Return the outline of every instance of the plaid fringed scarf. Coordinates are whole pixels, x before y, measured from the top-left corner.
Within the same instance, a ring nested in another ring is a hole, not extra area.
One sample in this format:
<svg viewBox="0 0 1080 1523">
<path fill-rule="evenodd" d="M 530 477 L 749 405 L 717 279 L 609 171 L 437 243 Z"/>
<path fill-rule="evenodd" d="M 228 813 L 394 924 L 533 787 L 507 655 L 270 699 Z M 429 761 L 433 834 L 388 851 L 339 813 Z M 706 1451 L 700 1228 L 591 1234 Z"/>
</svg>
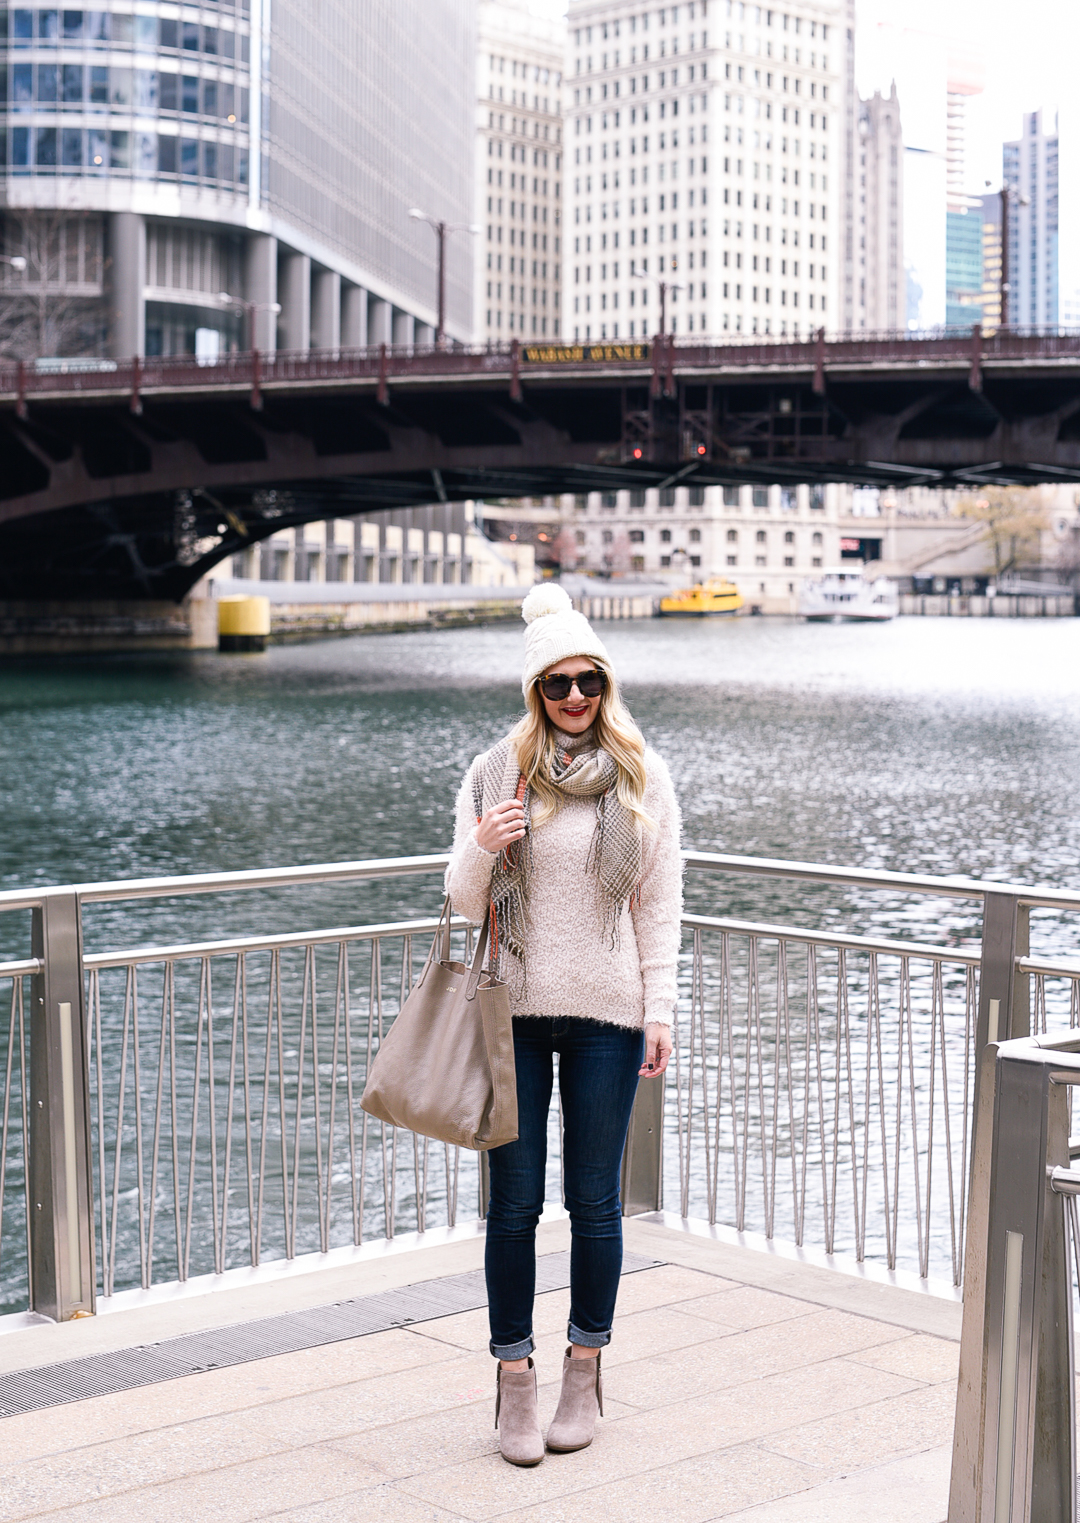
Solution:
<svg viewBox="0 0 1080 1523">
<path fill-rule="evenodd" d="M 588 856 L 588 870 L 597 876 L 605 903 L 605 922 L 615 946 L 621 909 L 631 901 L 640 884 L 642 868 L 642 832 L 640 823 L 617 797 L 617 766 L 613 757 L 595 745 L 591 732 L 575 738 L 559 732 L 551 782 L 569 798 L 596 798 L 596 825 Z M 528 886 L 532 865 L 531 836 L 531 792 L 524 785 L 514 748 L 507 738 L 492 747 L 474 778 L 474 803 L 477 819 L 501 801 L 520 797 L 525 811 L 525 837 L 497 855 L 491 883 L 492 961 L 506 948 L 524 965 L 528 922 Z"/>
</svg>

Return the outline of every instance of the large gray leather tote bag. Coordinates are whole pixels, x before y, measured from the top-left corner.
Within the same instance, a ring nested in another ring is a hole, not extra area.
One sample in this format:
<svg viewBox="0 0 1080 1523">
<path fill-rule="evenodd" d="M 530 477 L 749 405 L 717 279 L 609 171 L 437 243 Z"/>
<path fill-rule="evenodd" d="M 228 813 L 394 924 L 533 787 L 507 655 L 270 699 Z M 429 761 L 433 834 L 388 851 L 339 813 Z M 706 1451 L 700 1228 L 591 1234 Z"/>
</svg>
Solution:
<svg viewBox="0 0 1080 1523">
<path fill-rule="evenodd" d="M 481 1152 L 517 1139 L 518 1118 L 513 1037 L 507 985 L 482 968 L 488 937 L 487 921 L 480 934 L 471 967 L 450 959 L 450 903 L 446 900 L 436 936 L 421 974 L 377 1050 L 360 1103 L 364 1110 L 381 1120 L 438 1140 Z"/>
</svg>

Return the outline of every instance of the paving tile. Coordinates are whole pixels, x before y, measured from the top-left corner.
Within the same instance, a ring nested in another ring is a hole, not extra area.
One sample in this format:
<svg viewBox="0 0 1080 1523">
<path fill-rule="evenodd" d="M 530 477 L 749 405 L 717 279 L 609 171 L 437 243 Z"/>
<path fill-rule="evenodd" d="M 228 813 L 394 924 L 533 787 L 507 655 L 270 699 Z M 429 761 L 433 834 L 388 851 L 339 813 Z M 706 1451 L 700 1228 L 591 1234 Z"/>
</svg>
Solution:
<svg viewBox="0 0 1080 1523">
<path fill-rule="evenodd" d="M 852 1356 L 860 1362 L 933 1383 L 944 1381 L 957 1381 L 960 1344 L 922 1334 L 913 1334 L 893 1344 Z"/>
<path fill-rule="evenodd" d="M 225 1463 L 213 1470 L 179 1477 L 166 1484 L 131 1489 L 109 1497 L 90 1496 L 73 1505 L 43 1513 L 49 1523 L 143 1523 L 244 1523 L 273 1515 L 284 1508 L 354 1492 L 365 1486 L 385 1484 L 385 1476 L 369 1465 L 350 1459 L 322 1445 L 242 1463 Z M 37 1507 L 30 1512 L 10 1514 L 17 1519 L 42 1516 Z"/>
<path fill-rule="evenodd" d="M 276 1523 L 467 1523 L 462 1514 L 446 1511 L 427 1502 L 403 1493 L 394 1486 L 383 1485 L 335 1498 L 265 1515 Z"/>
<path fill-rule="evenodd" d="M 395 1480 L 425 1473 L 498 1452 L 498 1434 L 494 1427 L 494 1388 L 472 1404 L 410 1420 L 365 1429 L 333 1441 L 333 1446 L 374 1464 Z M 539 1410 L 542 1429 L 553 1419 L 558 1397 L 558 1383 L 539 1389 Z M 604 1429 L 635 1414 L 635 1409 L 605 1398 Z"/>
<path fill-rule="evenodd" d="M 454 1349 L 419 1339 L 413 1330 L 394 1329 L 368 1336 L 237 1365 L 4 1419 L 0 1431 L 5 1455 L 17 1454 L 23 1459 L 55 1453 L 289 1397 L 453 1357 Z"/>
<path fill-rule="evenodd" d="M 431 1435 L 443 1443 L 436 1457 L 422 1452 L 427 1425 L 418 1422 L 406 1437 L 396 1428 L 386 1434 L 387 1444 L 380 1445 L 378 1434 L 365 1434 L 348 1441 L 350 1451 L 372 1458 L 396 1475 L 411 1474 L 402 1484 L 435 1502 L 477 1517 L 562 1496 L 567 1483 L 592 1487 L 651 1470 L 651 1458 L 661 1446 L 665 1466 L 678 1463 L 812 1421 L 826 1412 L 835 1414 L 909 1390 L 913 1382 L 883 1371 L 854 1368 L 840 1359 L 760 1381 L 752 1379 L 728 1390 L 657 1411 L 631 1413 L 613 1421 L 614 1410 L 608 1401 L 592 1447 L 574 1456 L 549 1455 L 534 1478 L 500 1460 L 487 1409 L 469 1412 L 452 1430 L 444 1424 Z M 540 1392 L 541 1423 L 545 1427 L 553 1413 L 556 1391 Z M 490 1511 L 472 1513 L 480 1497 Z M 472 1452 L 454 1453 L 455 1445 L 464 1442 Z M 470 1429 L 466 1417 L 478 1426 Z"/>
<path fill-rule="evenodd" d="M 950 1443 L 914 1456 L 840 1477 L 798 1495 L 760 1504 L 739 1513 L 734 1523 L 871 1523 L 946 1523 L 952 1451 Z"/>
<path fill-rule="evenodd" d="M 738 1286 L 732 1289 L 682 1301 L 680 1311 L 738 1330 L 743 1330 L 806 1315 L 819 1309 L 812 1303 L 750 1286 Z"/>
<path fill-rule="evenodd" d="M 467 1499 L 461 1499 L 457 1489 L 444 1491 L 442 1503 L 478 1523 L 498 1515 L 501 1523 L 595 1523 L 599 1517 L 610 1523 L 701 1523 L 762 1500 L 804 1490 L 818 1479 L 809 1467 L 772 1456 L 754 1446 L 702 1456 L 673 1465 L 660 1453 L 653 1466 L 629 1477 L 607 1478 L 589 1463 L 596 1449 L 596 1445 L 575 1455 L 549 1456 L 539 1467 L 505 1476 L 513 1467 L 479 1466 L 466 1480 Z M 398 1485 L 416 1489 L 413 1482 Z"/>
<path fill-rule="evenodd" d="M 642 1408 L 658 1407 L 784 1370 L 812 1364 L 865 1348 L 894 1341 L 901 1335 L 895 1327 L 830 1310 L 727 1335 L 679 1350 L 673 1350 L 627 1364 L 612 1363 L 609 1383 L 614 1398 Z"/>
<path fill-rule="evenodd" d="M 673 1305 L 691 1298 L 729 1287 L 736 1288 L 739 1282 L 722 1278 L 672 1264 L 666 1264 L 653 1269 L 639 1271 L 622 1277 L 620 1284 L 616 1316 L 664 1305 Z"/>
<path fill-rule="evenodd" d="M 366 1427 L 391 1423 L 467 1404 L 491 1392 L 494 1386 L 493 1359 L 485 1352 L 481 1354 L 464 1353 L 415 1368 L 324 1391 L 318 1391 L 249 1409 L 246 1417 L 252 1427 L 277 1443 L 302 1445 L 345 1436 Z"/>
<path fill-rule="evenodd" d="M 788 1457 L 827 1468 L 836 1475 L 951 1443 L 955 1416 L 955 1386 L 948 1382 L 926 1387 L 850 1411 L 841 1419 L 825 1418 L 786 1430 L 766 1440 L 769 1448 Z"/>
<path fill-rule="evenodd" d="M 626 1446 L 628 1462 L 632 1462 L 634 1446 L 647 1450 L 660 1423 L 664 1436 L 665 1454 L 674 1459 L 780 1434 L 827 1415 L 832 1417 L 918 1389 L 912 1380 L 866 1367 L 855 1368 L 846 1360 L 833 1360 L 745 1382 L 660 1409 L 634 1413 L 619 1421 L 617 1434 L 608 1442 Z"/>
<path fill-rule="evenodd" d="M 0 1474 L 0 1520 L 10 1520 L 160 1483 L 214 1469 L 225 1463 L 252 1460 L 288 1448 L 287 1441 L 257 1430 L 242 1412 L 169 1427 L 13 1464 L 5 1443 L 6 1462 Z"/>
</svg>

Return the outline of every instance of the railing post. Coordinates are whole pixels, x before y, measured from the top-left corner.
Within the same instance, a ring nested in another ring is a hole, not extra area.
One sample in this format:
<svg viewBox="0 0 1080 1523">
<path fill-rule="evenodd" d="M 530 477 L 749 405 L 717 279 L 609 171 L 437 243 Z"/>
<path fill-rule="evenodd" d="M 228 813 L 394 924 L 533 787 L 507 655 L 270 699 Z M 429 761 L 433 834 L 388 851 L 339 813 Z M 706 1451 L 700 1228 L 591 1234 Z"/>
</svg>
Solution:
<svg viewBox="0 0 1080 1523">
<path fill-rule="evenodd" d="M 665 1077 L 640 1080 L 631 1116 L 621 1167 L 622 1215 L 629 1217 L 662 1210 L 662 1144 Z"/>
<path fill-rule="evenodd" d="M 978 1149 L 985 1144 L 978 1131 L 981 1115 L 980 1096 L 983 1068 L 980 1058 L 988 1044 L 1030 1035 L 1030 978 L 1016 969 L 1016 958 L 1027 955 L 1029 948 L 1029 910 L 1014 894 L 988 892 L 984 897 L 978 1008 L 975 1037 L 975 1071 L 972 1115 L 974 1119 L 970 1176 L 973 1189 L 975 1161 Z"/>
<path fill-rule="evenodd" d="M 812 387 L 814 394 L 824 396 L 826 391 L 825 372 L 825 329 L 822 325 L 816 332 L 814 343 L 814 373 Z"/>
<path fill-rule="evenodd" d="M 83 987 L 80 903 L 75 892 L 50 893 L 32 916 L 32 954 L 43 962 L 43 971 L 32 980 L 30 1169 L 31 1245 L 31 1303 L 34 1310 L 59 1322 L 95 1310 L 95 1280 L 89 1098 L 89 1069 Z"/>
<path fill-rule="evenodd" d="M 971 354 L 969 380 L 969 387 L 972 392 L 979 394 L 982 390 L 982 359 L 983 335 L 981 322 L 973 325 L 971 339 Z"/>
<path fill-rule="evenodd" d="M 143 410 L 141 395 L 142 364 L 140 355 L 134 355 L 132 362 L 132 384 L 129 408 L 132 414 L 138 416 L 142 414 Z"/>
<path fill-rule="evenodd" d="M 261 384 L 261 357 L 260 352 L 256 347 L 251 353 L 251 381 L 250 408 L 255 411 L 261 411 L 263 407 Z"/>
<path fill-rule="evenodd" d="M 992 892 L 985 894 L 981 949 L 979 1007 L 975 1049 L 980 1053 L 987 1043 L 1016 1039 L 1030 1034 L 1030 976 L 1017 971 L 1016 958 L 1027 956 L 1029 949 L 1029 909 L 1013 894 Z"/>
<path fill-rule="evenodd" d="M 968 1228 L 964 1307 L 948 1523 L 1073 1523 L 1075 1512 L 1075 1399 L 1073 1381 L 1072 1276 L 1064 1202 L 1052 1187 L 1051 1171 L 1068 1167 L 1068 1084 L 1080 1081 L 1080 1061 L 1075 1053 L 1048 1053 L 1031 1038 L 984 1049 L 978 1130 L 982 1142 L 975 1171 Z"/>
</svg>

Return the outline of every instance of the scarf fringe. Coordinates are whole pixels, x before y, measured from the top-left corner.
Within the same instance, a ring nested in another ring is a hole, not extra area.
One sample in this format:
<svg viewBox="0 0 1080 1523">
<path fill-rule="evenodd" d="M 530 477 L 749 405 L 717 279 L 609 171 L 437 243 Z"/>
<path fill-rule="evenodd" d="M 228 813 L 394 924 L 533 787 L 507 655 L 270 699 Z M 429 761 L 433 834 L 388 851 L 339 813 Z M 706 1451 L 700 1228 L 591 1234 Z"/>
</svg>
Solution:
<svg viewBox="0 0 1080 1523">
<path fill-rule="evenodd" d="M 474 804 L 477 821 L 501 800 L 515 796 L 524 805 L 525 837 L 501 850 L 494 865 L 490 911 L 489 965 L 499 978 L 507 976 L 506 956 L 514 956 L 527 980 L 526 946 L 529 932 L 528 886 L 533 867 L 531 843 L 531 798 L 508 739 L 495 745 L 473 777 Z M 591 767 L 574 767 L 579 758 L 569 753 L 557 758 L 551 781 L 571 799 L 596 795 L 596 824 L 586 858 L 586 871 L 597 878 L 603 899 L 603 926 L 613 952 L 621 945 L 621 920 L 624 909 L 632 910 L 640 899 L 640 826 L 619 802 L 614 782 L 598 791 L 595 781 L 613 768 L 611 758 L 594 750 L 588 757 Z"/>
</svg>

